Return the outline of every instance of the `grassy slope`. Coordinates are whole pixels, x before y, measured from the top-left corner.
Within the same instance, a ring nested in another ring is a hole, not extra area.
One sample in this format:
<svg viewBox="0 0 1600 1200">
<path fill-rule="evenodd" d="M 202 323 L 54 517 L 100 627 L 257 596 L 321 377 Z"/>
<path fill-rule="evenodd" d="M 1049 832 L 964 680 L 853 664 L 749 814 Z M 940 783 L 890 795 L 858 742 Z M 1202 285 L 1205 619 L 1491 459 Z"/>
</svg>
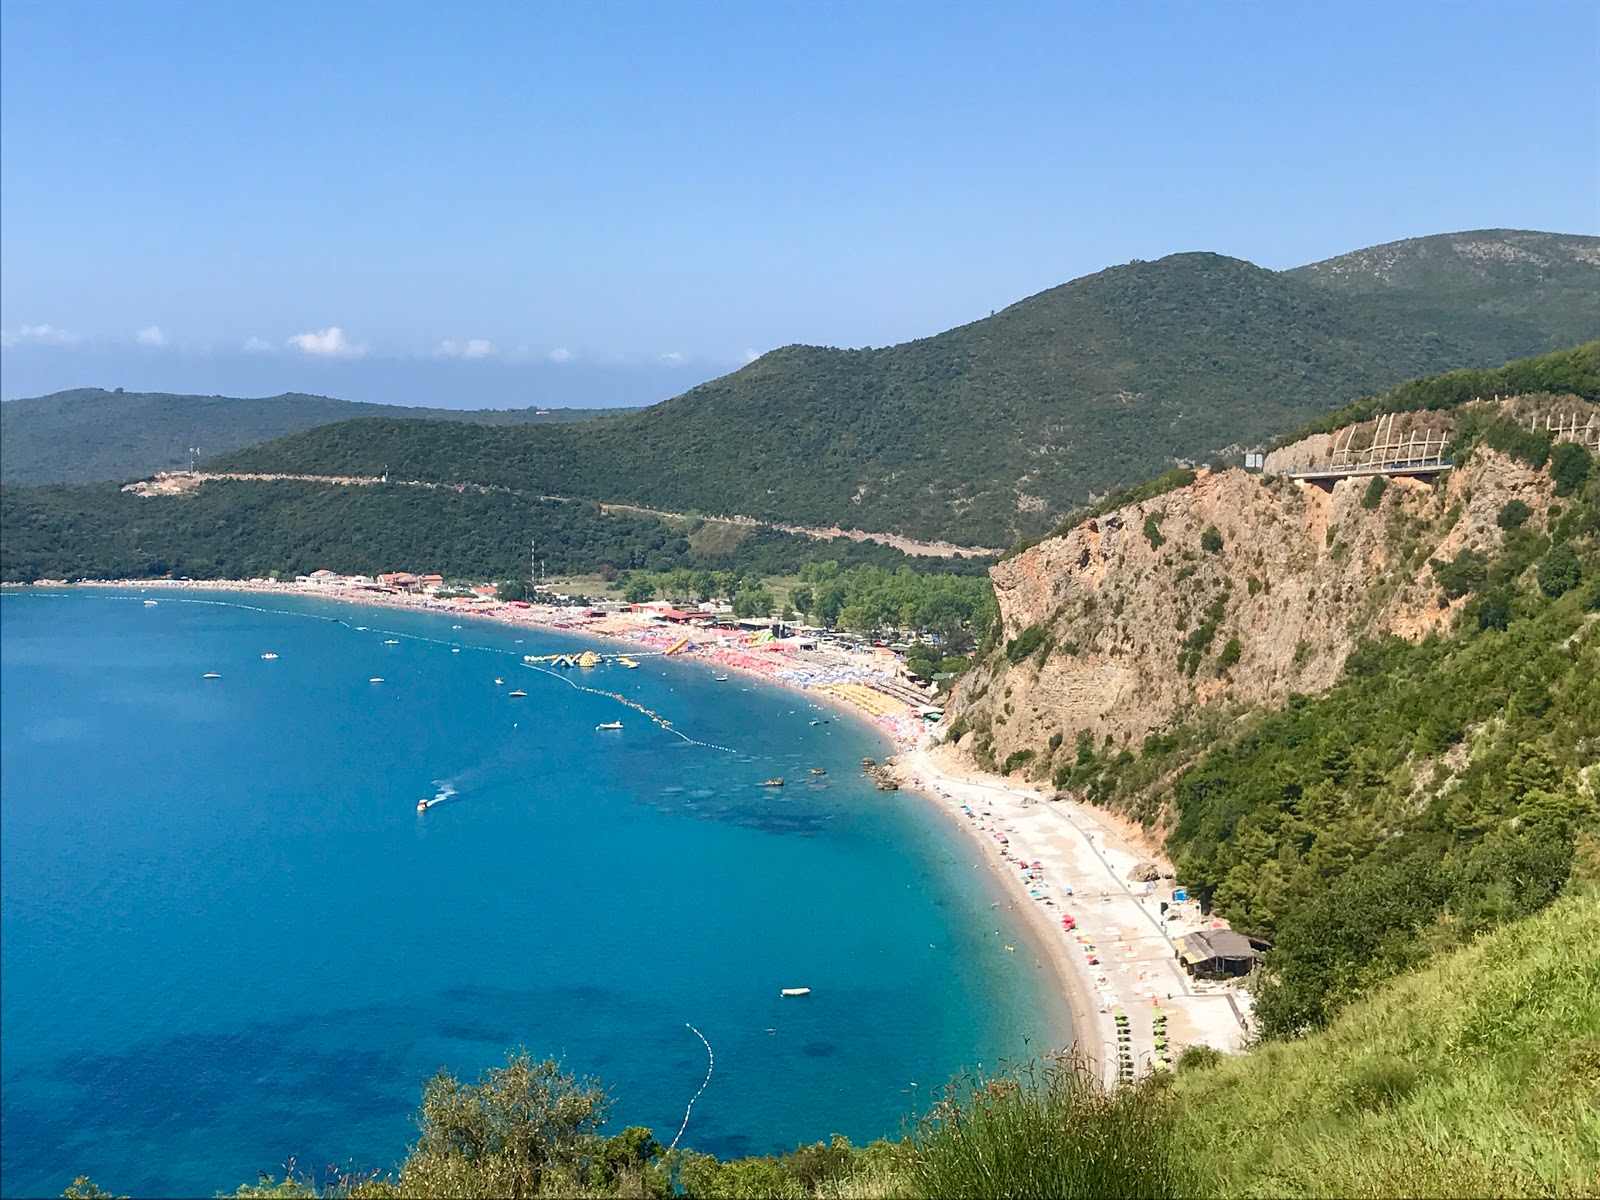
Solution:
<svg viewBox="0 0 1600 1200">
<path fill-rule="evenodd" d="M 1394 982 L 1342 1013 L 1328 1029 L 1299 1041 L 1269 1045 L 1206 1069 L 1182 1072 L 1172 1088 L 1179 1139 L 1189 1146 L 1215 1194 L 1270 1196 L 1593 1194 L 1600 1190 L 1600 902 L 1591 894 L 1567 897 L 1531 918 L 1496 931 L 1416 974 Z"/>
<path fill-rule="evenodd" d="M 542 417 L 534 409 L 480 410 L 427 409 L 364 403 L 295 393 L 263 398 L 235 398 L 154 393 L 115 393 L 97 389 L 79 389 L 0 404 L 0 480 L 8 484 L 78 483 L 135 478 L 187 464 L 187 447 L 199 446 L 206 455 L 214 455 L 325 424 L 366 417 L 388 417 L 498 425 L 566 422 L 606 415 L 606 410 L 557 409 Z"/>
<path fill-rule="evenodd" d="M 1471 290 L 1414 288 L 1404 313 L 1384 299 L 1211 254 L 1182 254 L 1112 268 L 1036 295 L 983 320 L 922 340 L 882 349 L 841 350 L 796 346 L 772 352 L 742 370 L 627 418 L 568 428 L 479 429 L 394 422 L 330 427 L 229 456 L 237 468 L 374 472 L 386 465 L 409 477 L 499 483 L 594 499 L 862 528 L 996 546 L 1042 531 L 1060 514 L 1097 494 L 1159 474 L 1180 457 L 1203 458 L 1233 443 L 1248 443 L 1415 375 L 1538 353 L 1573 322 L 1600 329 L 1600 301 L 1577 304 L 1577 317 L 1526 281 L 1495 284 L 1500 307 L 1491 338 Z M 1018 509 L 1019 494 L 1043 500 L 1043 508 Z"/>
</svg>

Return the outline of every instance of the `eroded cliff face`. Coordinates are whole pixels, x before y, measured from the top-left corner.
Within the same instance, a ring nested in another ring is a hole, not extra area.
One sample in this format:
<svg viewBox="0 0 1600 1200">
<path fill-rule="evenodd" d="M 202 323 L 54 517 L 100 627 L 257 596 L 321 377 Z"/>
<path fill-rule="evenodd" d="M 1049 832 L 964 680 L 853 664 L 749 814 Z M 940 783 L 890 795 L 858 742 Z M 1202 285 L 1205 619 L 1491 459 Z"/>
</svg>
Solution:
<svg viewBox="0 0 1600 1200">
<path fill-rule="evenodd" d="M 1386 632 L 1415 640 L 1448 628 L 1470 595 L 1446 602 L 1430 564 L 1469 549 L 1494 557 L 1506 537 L 1496 520 L 1509 501 L 1519 499 L 1532 511 L 1525 528 L 1543 533 L 1553 489 L 1549 474 L 1480 445 L 1462 465 L 1430 482 L 1399 476 L 1375 487 L 1370 476 L 1343 479 L 1327 490 L 1274 473 L 1202 472 L 1192 485 L 1091 520 L 996 566 L 992 574 L 1014 663 L 1004 652 L 976 667 L 959 685 L 952 707 L 970 730 L 960 746 L 982 765 L 1003 764 L 1016 752 L 1033 750 L 1029 773 L 1043 775 L 1086 735 L 1095 746 L 1138 747 L 1145 735 L 1193 719 L 1204 706 L 1286 702 L 1291 693 L 1318 692 L 1334 683 L 1357 640 Z M 1326 435 L 1317 446 L 1287 447 L 1273 467 L 1319 461 L 1339 435 Z M 1420 414 L 1417 428 L 1441 429 L 1440 414 Z"/>
</svg>

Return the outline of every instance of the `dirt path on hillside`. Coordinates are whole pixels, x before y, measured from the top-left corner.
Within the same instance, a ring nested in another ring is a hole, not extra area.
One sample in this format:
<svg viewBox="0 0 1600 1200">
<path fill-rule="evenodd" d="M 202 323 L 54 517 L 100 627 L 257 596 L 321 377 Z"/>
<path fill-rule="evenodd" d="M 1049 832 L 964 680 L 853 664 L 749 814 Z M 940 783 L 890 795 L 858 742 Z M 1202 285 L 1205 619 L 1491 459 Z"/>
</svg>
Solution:
<svg viewBox="0 0 1600 1200">
<path fill-rule="evenodd" d="M 322 475 L 316 474 L 229 472 L 176 472 L 158 472 L 154 477 L 125 485 L 123 491 L 145 497 L 182 495 L 212 481 L 239 481 L 262 482 L 292 481 L 341 486 L 387 485 L 483 494 L 502 494 L 561 503 L 581 502 L 577 497 L 528 493 L 501 485 L 393 479 L 384 476 Z M 752 528 L 766 528 L 819 540 L 832 540 L 839 537 L 887 545 L 910 556 L 943 558 L 998 556 L 1000 549 L 965 546 L 939 541 L 924 542 L 893 534 L 829 527 L 795 525 L 737 516 L 699 516 L 703 520 Z M 696 520 L 696 515 L 655 509 L 632 504 L 597 502 L 602 513 L 636 514 L 674 521 Z"/>
</svg>

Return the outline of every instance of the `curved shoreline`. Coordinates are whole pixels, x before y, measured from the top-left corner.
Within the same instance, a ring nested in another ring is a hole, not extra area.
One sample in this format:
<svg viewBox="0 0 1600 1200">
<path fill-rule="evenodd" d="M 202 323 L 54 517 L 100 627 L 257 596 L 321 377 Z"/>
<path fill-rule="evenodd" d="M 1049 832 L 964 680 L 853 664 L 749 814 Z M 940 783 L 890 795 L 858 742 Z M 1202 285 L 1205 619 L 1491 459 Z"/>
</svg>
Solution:
<svg viewBox="0 0 1600 1200">
<path fill-rule="evenodd" d="M 899 783 L 973 836 L 1009 903 L 1008 918 L 1042 970 L 1047 963 L 1071 1023 L 1069 1044 L 1108 1087 L 1117 1082 L 1115 1007 L 1130 1016 L 1133 1062 L 1140 1072 L 1156 1064 L 1151 1017 L 1157 1008 L 1166 1014 L 1174 1049 L 1197 1041 L 1232 1050 L 1244 1042 L 1243 1022 L 1231 998 L 1203 985 L 1191 985 L 1174 961 L 1169 928 L 1144 906 L 1122 877 L 1134 861 L 1152 858 L 1145 847 L 1130 846 L 1090 806 L 1050 797 L 937 755 L 907 720 L 876 716 L 838 694 L 752 667 L 748 648 L 701 646 L 680 657 L 799 693 L 865 725 L 897 750 L 893 771 Z M 677 629 L 605 618 L 574 627 L 565 610 L 458 604 L 344 589 L 258 581 L 127 580 L 50 586 L 131 591 L 152 590 L 311 598 L 379 609 L 428 613 L 578 638 L 593 637 L 659 653 L 682 633 Z M 1070 935 L 1055 922 L 1069 907 L 1078 925 Z M 1031 879 L 1020 871 L 1020 861 L 1039 862 L 1044 869 Z M 1193 920 L 1171 930 L 1187 932 Z"/>
</svg>

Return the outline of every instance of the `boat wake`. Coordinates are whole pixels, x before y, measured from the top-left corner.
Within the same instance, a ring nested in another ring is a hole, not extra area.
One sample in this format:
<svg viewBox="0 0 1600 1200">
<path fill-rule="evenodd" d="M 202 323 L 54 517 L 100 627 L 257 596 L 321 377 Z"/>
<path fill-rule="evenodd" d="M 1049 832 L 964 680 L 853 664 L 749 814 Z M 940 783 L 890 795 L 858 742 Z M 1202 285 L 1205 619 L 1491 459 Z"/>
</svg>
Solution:
<svg viewBox="0 0 1600 1200">
<path fill-rule="evenodd" d="M 458 796 L 457 790 L 448 782 L 436 780 L 434 782 L 438 790 L 434 796 L 419 802 L 417 811 L 422 812 L 454 799 Z"/>
</svg>

